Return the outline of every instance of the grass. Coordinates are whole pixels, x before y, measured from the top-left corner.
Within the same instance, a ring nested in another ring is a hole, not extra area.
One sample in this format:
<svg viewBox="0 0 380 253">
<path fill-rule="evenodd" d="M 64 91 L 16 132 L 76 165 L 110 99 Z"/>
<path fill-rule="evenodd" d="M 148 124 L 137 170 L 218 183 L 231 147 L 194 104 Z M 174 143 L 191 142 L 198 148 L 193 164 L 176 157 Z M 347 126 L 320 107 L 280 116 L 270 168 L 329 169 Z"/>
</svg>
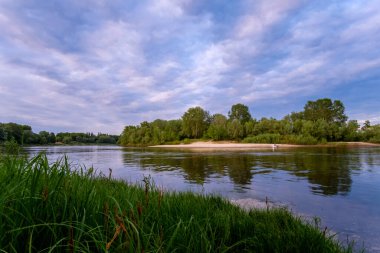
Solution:
<svg viewBox="0 0 380 253">
<path fill-rule="evenodd" d="M 39 155 L 31 159 L 14 156 L 4 156 L 0 158 L 0 252 L 352 252 L 350 247 L 343 247 L 312 224 L 306 224 L 285 209 L 255 210 L 247 212 L 231 204 L 225 199 L 214 196 L 202 196 L 189 193 L 165 192 L 153 186 L 149 178 L 145 178 L 140 185 L 132 185 L 120 180 L 113 180 L 110 175 L 97 174 L 93 169 L 72 168 L 66 158 L 50 164 L 45 155 Z"/>
</svg>

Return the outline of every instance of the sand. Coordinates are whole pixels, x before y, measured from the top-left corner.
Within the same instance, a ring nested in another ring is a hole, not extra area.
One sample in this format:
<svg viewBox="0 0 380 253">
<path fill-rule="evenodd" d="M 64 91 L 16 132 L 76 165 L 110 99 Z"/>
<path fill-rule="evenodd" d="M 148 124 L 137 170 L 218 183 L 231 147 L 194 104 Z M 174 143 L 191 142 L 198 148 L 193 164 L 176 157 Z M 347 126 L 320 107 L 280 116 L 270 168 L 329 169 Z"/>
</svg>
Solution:
<svg viewBox="0 0 380 253">
<path fill-rule="evenodd" d="M 252 144 L 244 143 L 222 142 L 215 142 L 209 141 L 211 142 L 196 142 L 189 144 L 166 145 L 161 145 L 151 146 L 149 147 L 170 148 L 188 148 L 192 149 L 197 148 L 195 149 L 203 148 L 208 149 L 212 148 L 223 149 L 264 149 L 283 148 L 298 147 L 301 145 L 280 144 L 276 144 L 276 147 L 272 144 Z"/>
<path fill-rule="evenodd" d="M 376 147 L 380 146 L 380 144 L 376 144 L 361 142 L 344 142 L 332 143 L 317 145 L 304 145 L 282 144 L 266 144 L 245 143 L 225 142 L 218 142 L 209 141 L 205 142 L 196 142 L 189 144 L 164 145 L 149 146 L 156 148 L 174 148 L 179 149 L 177 148 L 183 149 L 181 148 L 188 149 L 224 149 L 281 149 L 286 148 L 309 147 L 325 147 L 323 146 L 330 147 L 342 146 L 359 147 L 369 147 L 373 146 Z"/>
</svg>

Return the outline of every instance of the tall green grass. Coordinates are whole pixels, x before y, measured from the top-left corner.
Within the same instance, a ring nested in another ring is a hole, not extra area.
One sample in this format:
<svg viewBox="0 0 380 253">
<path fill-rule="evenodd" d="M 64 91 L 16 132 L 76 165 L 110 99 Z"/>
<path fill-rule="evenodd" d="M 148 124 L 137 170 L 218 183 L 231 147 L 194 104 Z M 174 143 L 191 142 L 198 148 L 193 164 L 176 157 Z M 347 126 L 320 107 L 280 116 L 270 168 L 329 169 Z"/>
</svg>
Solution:
<svg viewBox="0 0 380 253">
<path fill-rule="evenodd" d="M 132 185 L 120 180 L 113 180 L 110 175 L 103 175 L 96 173 L 92 169 L 72 168 L 66 158 L 50 164 L 45 155 L 39 155 L 31 159 L 9 156 L 0 157 L 0 252 L 350 252 L 351 248 L 341 246 L 311 224 L 306 224 L 283 209 L 244 211 L 218 196 L 202 196 L 186 193 L 165 192 L 153 186 L 149 179 L 145 178 L 140 185 Z"/>
</svg>

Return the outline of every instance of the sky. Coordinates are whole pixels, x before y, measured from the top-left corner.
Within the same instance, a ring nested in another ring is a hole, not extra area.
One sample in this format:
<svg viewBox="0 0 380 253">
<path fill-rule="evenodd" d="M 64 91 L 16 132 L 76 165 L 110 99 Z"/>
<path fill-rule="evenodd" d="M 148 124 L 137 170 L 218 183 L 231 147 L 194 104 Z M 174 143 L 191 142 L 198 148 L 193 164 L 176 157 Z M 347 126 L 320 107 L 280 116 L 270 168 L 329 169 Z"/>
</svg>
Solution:
<svg viewBox="0 0 380 253">
<path fill-rule="evenodd" d="M 242 103 L 248 106 L 253 118 L 270 117 L 280 119 L 290 112 L 302 110 L 307 101 L 326 97 L 344 102 L 348 118 L 360 121 L 369 120 L 373 123 L 380 123 L 380 0 L 347 0 L 343 1 L 325 0 L 312 1 L 300 0 L 239 0 L 233 1 L 211 0 L 206 1 L 196 0 L 127 0 L 48 0 L 0 0 L 0 122 L 14 122 L 32 126 L 34 132 L 45 130 L 55 132 L 86 132 L 120 134 L 124 126 L 157 119 L 179 119 L 189 107 L 200 106 L 212 114 L 217 113 L 227 114 L 233 104 Z"/>
</svg>

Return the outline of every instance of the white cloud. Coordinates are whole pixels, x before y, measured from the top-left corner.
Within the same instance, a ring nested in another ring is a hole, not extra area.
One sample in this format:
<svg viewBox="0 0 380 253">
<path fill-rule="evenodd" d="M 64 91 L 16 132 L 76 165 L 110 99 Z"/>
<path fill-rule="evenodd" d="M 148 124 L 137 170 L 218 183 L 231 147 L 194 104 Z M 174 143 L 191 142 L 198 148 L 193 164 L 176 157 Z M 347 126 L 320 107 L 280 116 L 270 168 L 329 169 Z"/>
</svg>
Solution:
<svg viewBox="0 0 380 253">
<path fill-rule="evenodd" d="M 190 1 L 178 0 L 155 0 L 150 4 L 149 5 L 149 9 L 152 13 L 161 17 L 167 18 L 170 17 L 180 17 L 184 15 L 183 5 L 187 2 L 189 2 Z"/>
<path fill-rule="evenodd" d="M 266 101 L 307 97 L 317 94 L 327 94 L 336 87 L 347 87 L 359 76 L 371 76 L 380 66 L 380 53 L 376 42 L 380 40 L 379 23 L 380 12 L 374 7 L 377 1 L 370 1 L 367 6 L 355 0 L 342 4 L 328 3 L 324 6 L 316 3 L 292 0 L 282 1 L 258 1 L 248 0 L 238 3 L 240 12 L 236 17 L 220 21 L 215 16 L 220 10 L 211 8 L 196 13 L 196 2 L 167 0 L 133 3 L 113 3 L 106 1 L 98 1 L 90 8 L 88 2 L 65 3 L 64 10 L 54 8 L 48 4 L 36 3 L 30 5 L 14 0 L 0 7 L 0 93 L 3 97 L 0 102 L 0 116 L 2 120 L 19 120 L 34 126 L 73 131 L 95 131 L 120 133 L 125 124 L 136 124 L 144 120 L 179 118 L 187 108 L 199 105 L 213 112 L 227 112 L 232 104 L 242 102 L 258 107 Z M 52 29 L 47 29 L 46 22 L 51 22 Z"/>
<path fill-rule="evenodd" d="M 283 1 L 279 0 L 273 1 L 267 1 L 263 0 L 257 1 L 250 0 L 245 3 L 248 9 L 248 13 L 242 16 L 235 27 L 236 34 L 238 38 L 243 38 L 250 37 L 254 39 L 258 37 L 263 35 L 263 33 L 267 32 L 269 27 L 275 24 L 283 19 L 287 16 L 288 12 L 294 8 L 298 5 L 298 0 L 289 0 Z"/>
</svg>

